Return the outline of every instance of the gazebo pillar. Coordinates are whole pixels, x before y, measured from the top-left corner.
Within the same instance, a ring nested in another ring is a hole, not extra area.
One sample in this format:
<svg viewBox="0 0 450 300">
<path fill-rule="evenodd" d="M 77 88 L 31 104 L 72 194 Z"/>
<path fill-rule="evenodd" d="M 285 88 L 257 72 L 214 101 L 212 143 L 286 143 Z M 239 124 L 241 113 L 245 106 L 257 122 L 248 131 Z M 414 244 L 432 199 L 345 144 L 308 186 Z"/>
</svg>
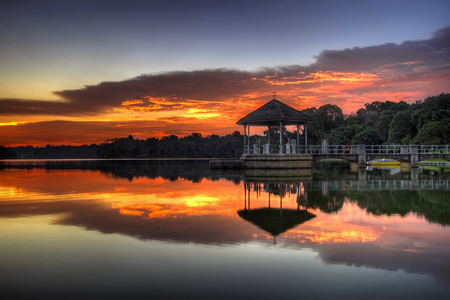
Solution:
<svg viewBox="0 0 450 300">
<path fill-rule="evenodd" d="M 246 134 L 246 125 L 244 125 L 244 147 L 243 154 L 247 153 L 246 152 L 246 139 L 247 141 Z"/>
<path fill-rule="evenodd" d="M 283 151 L 282 140 L 282 123 L 280 120 L 280 130 L 279 128 L 280 134 L 280 148 L 279 153 L 281 154 L 283 153 L 282 149 Z"/>
<path fill-rule="evenodd" d="M 307 123 L 305 123 L 305 146 L 307 146 Z"/>
<path fill-rule="evenodd" d="M 248 141 L 247 154 L 250 154 L 250 125 L 248 125 Z"/>
<path fill-rule="evenodd" d="M 270 154 L 270 125 L 268 125 L 267 136 L 267 142 L 265 146 L 264 144 L 264 149 L 263 153 L 266 154 Z"/>
<path fill-rule="evenodd" d="M 246 188 L 247 183 L 245 180 L 243 184 L 244 186 L 244 209 L 247 210 L 247 186 Z"/>
<path fill-rule="evenodd" d="M 281 183 L 279 186 L 280 188 L 280 215 L 282 215 L 282 191 L 283 187 Z"/>
</svg>

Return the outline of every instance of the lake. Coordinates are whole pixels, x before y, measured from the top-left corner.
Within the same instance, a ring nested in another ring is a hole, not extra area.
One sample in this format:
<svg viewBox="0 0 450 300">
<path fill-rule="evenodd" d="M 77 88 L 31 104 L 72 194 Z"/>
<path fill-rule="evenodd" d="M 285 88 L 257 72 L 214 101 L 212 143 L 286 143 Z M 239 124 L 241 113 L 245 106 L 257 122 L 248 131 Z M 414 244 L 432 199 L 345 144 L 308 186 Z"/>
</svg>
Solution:
<svg viewBox="0 0 450 300">
<path fill-rule="evenodd" d="M 450 177 L 446 170 L 425 167 L 409 173 L 402 173 L 393 169 L 360 170 L 352 174 L 348 165 L 323 163 L 308 171 L 288 173 L 282 177 L 262 173 L 210 172 L 208 160 L 109 160 L 37 161 L 0 161 L 0 288 L 3 299 L 238 299 L 448 299 L 450 292 Z"/>
</svg>

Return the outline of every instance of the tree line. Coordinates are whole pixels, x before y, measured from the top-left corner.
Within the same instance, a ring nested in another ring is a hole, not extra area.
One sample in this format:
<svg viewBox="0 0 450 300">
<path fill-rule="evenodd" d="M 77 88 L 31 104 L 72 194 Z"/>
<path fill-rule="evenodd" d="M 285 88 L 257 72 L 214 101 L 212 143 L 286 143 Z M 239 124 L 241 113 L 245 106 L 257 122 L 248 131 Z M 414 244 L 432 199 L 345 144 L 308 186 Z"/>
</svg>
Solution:
<svg viewBox="0 0 450 300">
<path fill-rule="evenodd" d="M 327 139 L 329 144 L 336 145 L 349 145 L 364 144 L 368 145 L 391 144 L 448 144 L 450 140 L 450 94 L 443 93 L 411 104 L 405 102 L 379 101 L 368 103 L 362 108 L 353 113 L 345 115 L 337 105 L 327 104 L 317 108 L 309 108 L 301 111 L 313 117 L 315 121 L 308 125 L 308 144 L 321 144 L 323 139 Z M 98 158 L 112 158 L 116 157 L 129 158 L 237 158 L 242 155 L 245 140 L 238 130 L 233 133 L 225 136 L 212 135 L 204 137 L 198 132 L 185 137 L 178 137 L 174 135 L 159 138 L 151 138 L 144 140 L 135 140 L 131 135 L 127 138 L 113 139 L 101 144 L 97 149 Z M 279 128 L 273 126 L 265 132 L 263 136 L 253 134 L 250 138 L 250 144 L 258 143 L 263 144 L 267 143 L 267 137 L 269 133 L 271 143 L 275 144 L 279 143 Z M 288 140 L 297 138 L 297 134 L 283 127 L 283 143 L 287 143 Z M 300 135 L 300 144 L 304 144 L 304 135 Z"/>
<path fill-rule="evenodd" d="M 99 158 L 114 158 L 118 157 L 123 158 L 235 158 L 242 155 L 244 138 L 238 130 L 231 134 L 224 136 L 212 135 L 204 137 L 199 133 L 192 133 L 191 135 L 183 137 L 172 135 L 160 138 L 135 139 L 131 135 L 127 138 L 113 139 L 101 144 L 97 149 L 97 154 Z"/>
<path fill-rule="evenodd" d="M 15 158 L 32 159 L 92 159 L 97 158 L 97 149 L 98 145 L 94 144 L 89 145 L 83 145 L 79 146 L 65 145 L 57 146 L 51 145 L 47 145 L 44 147 L 34 147 L 30 145 L 26 146 L 12 147 L 4 147 L 0 146 L 0 158 L 7 159 Z M 7 155 L 2 155 L 2 151 L 7 151 Z"/>
<path fill-rule="evenodd" d="M 343 114 L 342 110 L 336 105 L 327 104 L 318 108 L 311 108 L 302 110 L 314 118 L 315 122 L 308 126 L 308 140 L 313 144 L 321 144 L 322 139 L 328 139 L 329 144 L 340 145 L 350 145 L 364 144 L 368 145 L 391 144 L 401 144 L 405 145 L 412 144 L 426 145 L 437 144 L 448 144 L 450 140 L 450 94 L 443 93 L 411 104 L 405 102 L 379 101 L 368 103 L 362 108 L 348 115 Z"/>
<path fill-rule="evenodd" d="M 405 102 L 379 101 L 365 104 L 364 107 L 350 114 L 344 114 L 341 108 L 337 105 L 327 104 L 318 108 L 312 107 L 301 111 L 314 118 L 314 122 L 308 124 L 308 144 L 321 144 L 325 138 L 330 145 L 349 145 L 364 144 L 368 145 L 391 144 L 441 144 L 448 144 L 450 140 L 450 94 L 443 93 L 411 104 Z M 131 135 L 125 138 L 116 138 L 108 140 L 100 145 L 66 146 L 53 146 L 39 147 L 25 146 L 12 148 L 0 146 L 0 158 L 235 158 L 240 157 L 243 151 L 244 141 L 243 135 L 236 131 L 225 136 L 211 135 L 204 137 L 199 133 L 193 133 L 189 136 L 181 137 L 171 135 L 160 138 L 134 139 Z M 271 136 L 270 141 L 275 144 L 279 142 L 279 128 L 272 127 L 266 131 L 264 136 L 252 135 L 250 144 L 257 143 L 263 144 L 267 143 L 267 135 Z M 282 127 L 284 144 L 290 139 L 297 139 L 297 134 Z M 305 144 L 304 135 L 300 135 L 299 144 Z"/>
</svg>

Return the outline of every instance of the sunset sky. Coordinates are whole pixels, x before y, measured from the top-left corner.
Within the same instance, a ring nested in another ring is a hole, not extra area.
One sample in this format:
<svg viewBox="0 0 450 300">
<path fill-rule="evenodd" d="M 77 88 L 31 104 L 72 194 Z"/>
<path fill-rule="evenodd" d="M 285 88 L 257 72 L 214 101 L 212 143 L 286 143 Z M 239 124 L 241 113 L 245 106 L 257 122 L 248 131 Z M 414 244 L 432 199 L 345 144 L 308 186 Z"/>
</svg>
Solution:
<svg viewBox="0 0 450 300">
<path fill-rule="evenodd" d="M 0 1 L 0 146 L 30 145 L 39 146 L 69 144 L 75 145 L 101 143 L 108 139 L 132 135 L 136 138 L 160 137 L 171 134 L 182 136 L 196 132 L 225 135 L 237 130 L 244 131 L 235 123 L 242 117 L 271 99 L 275 91 L 279 100 L 298 109 L 317 107 L 330 103 L 338 105 L 348 114 L 373 101 L 406 101 L 410 103 L 431 96 L 450 91 L 450 0 L 406 1 L 260 1 L 254 0 L 228 1 L 95 1 L 8 1 Z"/>
</svg>

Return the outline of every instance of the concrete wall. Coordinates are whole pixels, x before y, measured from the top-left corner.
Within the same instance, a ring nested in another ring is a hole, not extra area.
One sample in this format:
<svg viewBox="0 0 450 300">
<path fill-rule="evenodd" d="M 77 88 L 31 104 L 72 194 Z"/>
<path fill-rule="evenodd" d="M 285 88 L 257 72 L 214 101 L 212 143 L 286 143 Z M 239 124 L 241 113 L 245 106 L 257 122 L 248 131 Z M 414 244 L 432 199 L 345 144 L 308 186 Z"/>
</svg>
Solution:
<svg viewBox="0 0 450 300">
<path fill-rule="evenodd" d="M 264 155 L 245 155 L 242 159 L 245 165 L 245 169 L 308 169 L 312 168 L 312 156 L 305 154 L 289 154 L 285 155 L 269 154 Z"/>
</svg>

